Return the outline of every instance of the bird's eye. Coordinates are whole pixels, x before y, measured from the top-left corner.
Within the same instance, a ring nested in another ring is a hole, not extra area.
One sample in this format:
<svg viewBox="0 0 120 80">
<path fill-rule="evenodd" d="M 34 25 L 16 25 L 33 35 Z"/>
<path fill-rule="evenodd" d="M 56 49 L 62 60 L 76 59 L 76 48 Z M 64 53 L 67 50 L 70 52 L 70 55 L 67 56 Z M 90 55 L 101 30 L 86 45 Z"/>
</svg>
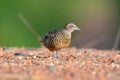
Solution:
<svg viewBox="0 0 120 80">
<path fill-rule="evenodd" d="M 70 28 L 73 28 L 72 24 L 71 26 L 70 24 Z"/>
</svg>

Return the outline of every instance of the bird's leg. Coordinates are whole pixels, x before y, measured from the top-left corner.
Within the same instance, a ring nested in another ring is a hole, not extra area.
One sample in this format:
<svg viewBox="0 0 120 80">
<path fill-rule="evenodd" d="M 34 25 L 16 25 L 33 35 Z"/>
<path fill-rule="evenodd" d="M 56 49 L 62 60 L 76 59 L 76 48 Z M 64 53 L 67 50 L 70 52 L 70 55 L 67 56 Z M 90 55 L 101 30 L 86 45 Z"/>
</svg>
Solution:
<svg viewBox="0 0 120 80">
<path fill-rule="evenodd" d="M 53 52 L 53 55 L 55 58 L 59 58 L 58 51 L 59 50 L 57 50 Z"/>
</svg>

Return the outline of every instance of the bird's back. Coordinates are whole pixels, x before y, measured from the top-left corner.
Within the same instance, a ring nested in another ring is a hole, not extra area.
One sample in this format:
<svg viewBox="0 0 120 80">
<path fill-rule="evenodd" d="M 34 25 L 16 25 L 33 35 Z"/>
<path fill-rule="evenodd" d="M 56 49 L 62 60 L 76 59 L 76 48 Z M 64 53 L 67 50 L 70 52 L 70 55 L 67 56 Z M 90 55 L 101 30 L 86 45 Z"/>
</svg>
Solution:
<svg viewBox="0 0 120 80">
<path fill-rule="evenodd" d="M 64 30 L 55 30 L 48 32 L 48 35 L 47 33 L 43 40 L 43 42 L 44 46 L 48 48 L 50 51 L 58 50 L 62 48 L 68 47 L 70 43 L 71 39 L 71 33 L 70 35 L 68 31 L 67 33 L 67 31 L 63 29 Z"/>
</svg>

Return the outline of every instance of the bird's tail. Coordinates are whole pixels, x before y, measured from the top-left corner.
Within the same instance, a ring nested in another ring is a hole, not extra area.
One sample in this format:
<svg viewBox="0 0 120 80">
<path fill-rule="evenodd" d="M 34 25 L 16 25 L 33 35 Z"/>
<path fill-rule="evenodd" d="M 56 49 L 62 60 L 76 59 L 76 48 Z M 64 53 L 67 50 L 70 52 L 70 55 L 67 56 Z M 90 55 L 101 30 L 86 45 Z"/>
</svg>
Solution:
<svg viewBox="0 0 120 80">
<path fill-rule="evenodd" d="M 41 40 L 39 41 L 43 43 L 43 40 Z"/>
<path fill-rule="evenodd" d="M 40 36 L 36 31 L 29 23 L 24 17 L 23 14 L 19 14 L 19 17 L 26 26 L 37 39 L 38 41 L 43 42 L 42 38 Z"/>
</svg>

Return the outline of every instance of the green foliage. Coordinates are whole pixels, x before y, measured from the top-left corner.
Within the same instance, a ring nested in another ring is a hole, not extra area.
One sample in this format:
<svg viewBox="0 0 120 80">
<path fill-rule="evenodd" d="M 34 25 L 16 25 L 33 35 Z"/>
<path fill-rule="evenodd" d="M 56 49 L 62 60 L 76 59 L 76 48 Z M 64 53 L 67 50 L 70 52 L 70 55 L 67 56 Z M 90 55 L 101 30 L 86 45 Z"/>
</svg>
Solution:
<svg viewBox="0 0 120 80">
<path fill-rule="evenodd" d="M 67 19 L 67 18 L 70 13 L 72 9 L 76 4 L 79 1 L 75 1 L 75 2 L 71 0 L 72 1 L 62 0 L 64 1 L 50 0 L 15 0 L 10 1 L 2 0 L 4 1 L 0 1 L 0 11 L 1 9 L 0 18 L 0 45 L 3 46 L 1 45 L 13 46 L 17 46 L 38 47 L 40 44 L 32 33 L 27 29 L 25 24 L 20 20 L 19 15 L 20 14 L 22 13 L 27 21 L 32 25 L 42 38 L 45 34 L 45 33 L 49 31 L 50 30 L 57 28 L 62 28 L 66 22 L 72 21 Z"/>
</svg>

